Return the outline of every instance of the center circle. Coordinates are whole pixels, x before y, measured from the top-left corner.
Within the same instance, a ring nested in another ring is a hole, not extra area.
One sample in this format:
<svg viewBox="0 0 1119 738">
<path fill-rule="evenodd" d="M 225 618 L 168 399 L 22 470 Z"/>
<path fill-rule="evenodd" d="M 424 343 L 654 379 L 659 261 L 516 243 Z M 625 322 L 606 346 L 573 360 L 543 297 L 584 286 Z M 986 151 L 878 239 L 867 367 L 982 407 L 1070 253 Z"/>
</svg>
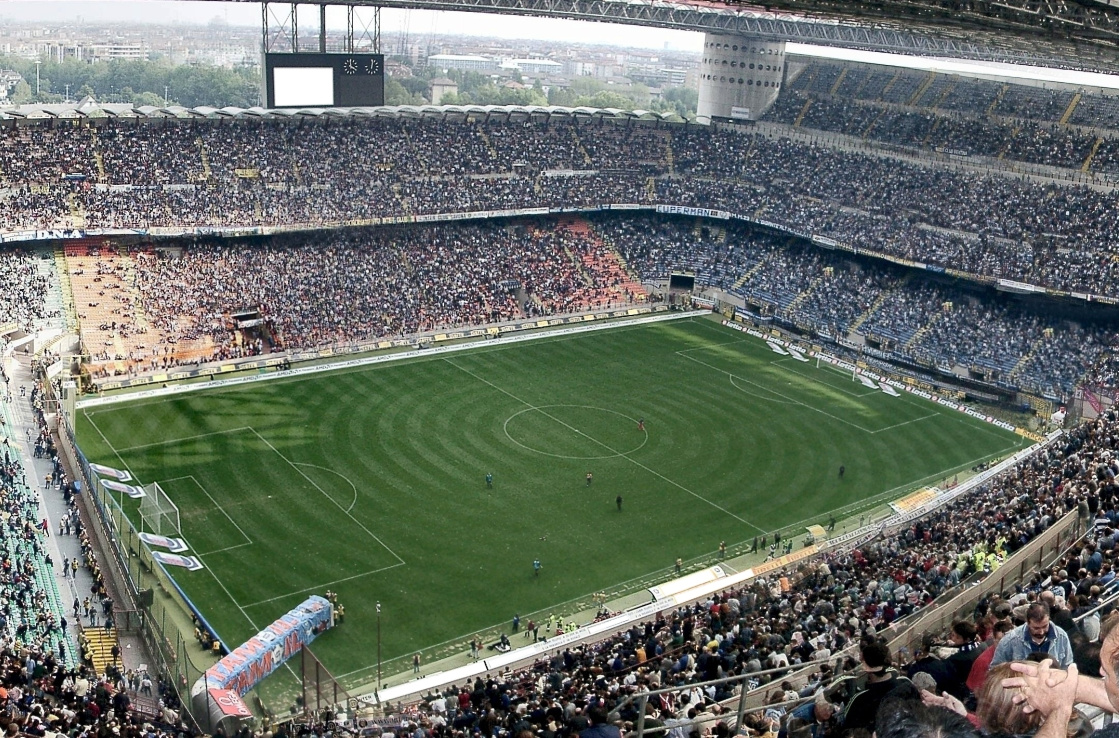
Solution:
<svg viewBox="0 0 1119 738">
<path fill-rule="evenodd" d="M 595 460 L 619 457 L 637 451 L 648 443 L 648 433 L 642 428 L 639 420 L 620 412 L 596 406 L 558 404 L 530 407 L 520 410 L 506 419 L 503 429 L 510 441 L 524 449 L 555 458 L 578 460 Z"/>
</svg>

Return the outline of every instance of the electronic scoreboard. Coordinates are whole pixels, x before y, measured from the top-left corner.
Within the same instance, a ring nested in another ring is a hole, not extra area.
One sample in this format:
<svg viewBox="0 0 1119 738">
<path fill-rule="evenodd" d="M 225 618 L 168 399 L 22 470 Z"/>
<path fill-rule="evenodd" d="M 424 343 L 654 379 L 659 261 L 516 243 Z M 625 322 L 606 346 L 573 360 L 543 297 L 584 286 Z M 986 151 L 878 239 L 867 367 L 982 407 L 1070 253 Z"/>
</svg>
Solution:
<svg viewBox="0 0 1119 738">
<path fill-rule="evenodd" d="M 266 53 L 265 58 L 265 99 L 268 108 L 346 107 L 379 106 L 384 105 L 384 56 L 380 54 L 358 53 Z"/>
</svg>

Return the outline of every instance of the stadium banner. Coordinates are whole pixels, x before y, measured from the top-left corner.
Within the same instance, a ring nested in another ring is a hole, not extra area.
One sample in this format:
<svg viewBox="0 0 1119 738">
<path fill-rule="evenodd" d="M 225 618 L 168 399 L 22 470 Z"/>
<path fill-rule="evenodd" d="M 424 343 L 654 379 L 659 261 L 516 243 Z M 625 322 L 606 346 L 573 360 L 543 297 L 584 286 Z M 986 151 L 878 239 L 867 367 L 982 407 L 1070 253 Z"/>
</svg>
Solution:
<svg viewBox="0 0 1119 738">
<path fill-rule="evenodd" d="M 668 214 L 677 214 L 696 217 L 703 217 L 715 219 L 726 220 L 731 218 L 730 213 L 720 210 L 682 206 L 662 205 L 656 205 L 656 212 Z"/>
<path fill-rule="evenodd" d="M 554 169 L 552 170 L 544 170 L 540 173 L 546 177 L 565 177 L 588 176 L 596 176 L 599 172 L 596 170 L 581 170 L 559 169 Z"/>
<path fill-rule="evenodd" d="M 754 577 L 759 577 L 771 571 L 782 569 L 788 565 L 812 556 L 824 547 L 819 544 L 812 544 L 794 552 L 778 557 L 752 568 L 750 571 Z"/>
<path fill-rule="evenodd" d="M 0 337 L 18 331 L 19 327 L 17 323 L 9 321 L 10 322 L 0 323 Z"/>
<path fill-rule="evenodd" d="M 812 242 L 829 249 L 834 249 L 838 246 L 838 242 L 834 239 L 827 237 L 813 234 L 811 238 Z"/>
<path fill-rule="evenodd" d="M 269 625 L 208 669 L 200 679 L 207 689 L 230 689 L 242 696 L 320 634 L 333 625 L 333 609 L 329 601 L 319 595 L 314 595 Z"/>
<path fill-rule="evenodd" d="M 253 718 L 252 714 L 238 694 L 232 690 L 209 689 L 208 693 L 211 701 L 224 716 L 243 718 Z"/>
<path fill-rule="evenodd" d="M 159 551 L 151 551 L 152 558 L 162 564 L 182 567 L 192 571 L 196 571 L 205 567 L 196 557 L 190 556 L 183 556 L 178 554 Z"/>
<path fill-rule="evenodd" d="M 136 499 L 142 498 L 146 496 L 145 492 L 141 487 L 128 485 L 109 479 L 101 479 L 100 483 L 102 487 L 108 490 L 121 493 L 127 495 L 131 498 Z"/>
<path fill-rule="evenodd" d="M 996 281 L 996 290 L 1018 294 L 1045 293 L 1044 288 L 1040 288 L 1026 283 L 1001 278 Z"/>
<path fill-rule="evenodd" d="M 130 472 L 113 468 L 99 464 L 94 463 L 90 463 L 89 468 L 100 477 L 112 477 L 120 482 L 126 482 L 131 481 L 132 477 Z"/>
<path fill-rule="evenodd" d="M 75 229 L 51 229 L 49 230 L 39 230 L 35 231 L 35 240 L 41 240 L 79 239 L 83 237 L 83 231 Z"/>
<path fill-rule="evenodd" d="M 3 243 L 17 242 L 17 240 L 35 240 L 35 230 L 13 230 L 2 236 Z"/>
<path fill-rule="evenodd" d="M 156 546 L 166 548 L 173 553 L 181 553 L 189 548 L 184 540 L 180 538 L 173 538 L 146 532 L 140 532 L 138 535 L 141 541 L 150 546 Z"/>
</svg>

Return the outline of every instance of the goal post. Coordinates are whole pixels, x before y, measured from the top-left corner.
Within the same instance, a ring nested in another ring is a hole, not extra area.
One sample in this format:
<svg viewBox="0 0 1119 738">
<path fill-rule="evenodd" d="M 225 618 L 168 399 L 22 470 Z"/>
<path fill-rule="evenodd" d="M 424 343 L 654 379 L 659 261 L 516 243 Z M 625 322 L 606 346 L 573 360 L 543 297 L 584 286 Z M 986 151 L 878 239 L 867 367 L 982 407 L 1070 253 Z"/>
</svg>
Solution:
<svg viewBox="0 0 1119 738">
<path fill-rule="evenodd" d="M 142 522 L 142 530 L 146 529 L 160 535 L 181 534 L 180 524 L 179 509 L 167 495 L 157 482 L 144 487 L 145 496 L 140 499 L 139 510 Z"/>
</svg>

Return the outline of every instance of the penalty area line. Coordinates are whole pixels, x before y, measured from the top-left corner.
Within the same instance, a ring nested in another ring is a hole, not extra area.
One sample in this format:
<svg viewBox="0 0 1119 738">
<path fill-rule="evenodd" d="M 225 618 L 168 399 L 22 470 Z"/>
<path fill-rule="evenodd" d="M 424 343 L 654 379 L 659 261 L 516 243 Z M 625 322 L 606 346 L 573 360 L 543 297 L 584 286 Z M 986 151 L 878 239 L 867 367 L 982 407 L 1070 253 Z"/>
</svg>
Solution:
<svg viewBox="0 0 1119 738">
<path fill-rule="evenodd" d="M 291 461 L 260 433 L 250 426 L 249 429 L 270 449 L 332 503 L 337 507 L 355 524 L 368 535 L 376 541 L 391 555 L 398 560 L 399 564 L 407 563 L 403 559 L 366 526 L 354 517 L 348 509 L 344 508 L 335 500 L 301 469 L 299 463 Z"/>
<path fill-rule="evenodd" d="M 296 595 L 314 591 L 321 591 L 332 586 L 393 569 L 404 565 L 403 561 L 398 563 L 346 577 L 318 584 L 245 605 L 246 608 L 250 608 Z"/>
</svg>

